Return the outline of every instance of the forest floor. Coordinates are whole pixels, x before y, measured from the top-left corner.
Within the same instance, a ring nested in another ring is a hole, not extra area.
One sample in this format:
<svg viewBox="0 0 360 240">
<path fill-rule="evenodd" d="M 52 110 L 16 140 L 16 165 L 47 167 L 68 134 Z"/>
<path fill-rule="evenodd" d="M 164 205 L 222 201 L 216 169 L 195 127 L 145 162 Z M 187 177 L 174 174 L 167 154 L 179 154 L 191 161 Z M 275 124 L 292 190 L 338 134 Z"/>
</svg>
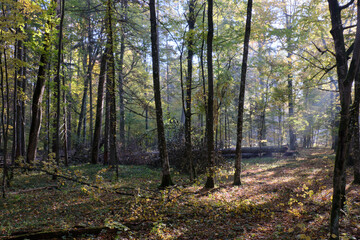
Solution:
<svg viewBox="0 0 360 240">
<path fill-rule="evenodd" d="M 210 190 L 203 189 L 205 175 L 192 185 L 188 184 L 187 176 L 175 173 L 173 179 L 177 185 L 163 191 L 157 190 L 160 180 L 160 170 L 143 166 L 119 166 L 119 181 L 115 180 L 113 172 L 100 165 L 81 165 L 62 170 L 57 173 L 77 181 L 70 181 L 58 177 L 56 182 L 44 173 L 32 172 L 27 174 L 16 172 L 6 199 L 0 199 L 0 239 L 220 239 L 327 239 L 332 192 L 332 181 L 334 156 L 332 151 L 327 149 L 302 150 L 298 156 L 287 158 L 282 157 L 249 159 L 243 160 L 242 185 L 237 187 L 232 186 L 233 163 L 229 162 L 217 171 L 217 188 Z M 341 218 L 341 239 L 360 239 L 360 187 L 352 184 L 352 173 L 349 168 L 347 184 L 347 210 Z M 91 187 L 76 182 L 91 182 Z"/>
</svg>

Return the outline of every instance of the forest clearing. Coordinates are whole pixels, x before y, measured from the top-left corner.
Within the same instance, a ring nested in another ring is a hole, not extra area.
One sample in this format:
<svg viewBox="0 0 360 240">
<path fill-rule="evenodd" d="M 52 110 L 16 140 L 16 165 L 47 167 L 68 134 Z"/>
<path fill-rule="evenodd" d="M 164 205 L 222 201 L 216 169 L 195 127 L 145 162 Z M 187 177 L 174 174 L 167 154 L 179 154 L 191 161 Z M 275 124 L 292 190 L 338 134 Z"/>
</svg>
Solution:
<svg viewBox="0 0 360 240">
<path fill-rule="evenodd" d="M 160 170 L 143 166 L 119 166 L 120 177 L 117 182 L 112 178 L 114 171 L 104 171 L 106 167 L 90 164 L 75 166 L 68 169 L 73 178 L 87 179 L 89 183 L 103 186 L 108 192 L 85 186 L 69 181 L 54 182 L 48 175 L 35 172 L 27 174 L 20 174 L 15 177 L 7 199 L 0 199 L 0 210 L 1 239 L 28 239 L 60 239 L 73 237 L 77 239 L 328 239 L 328 226 L 332 192 L 332 174 L 334 155 L 332 151 L 327 149 L 302 150 L 297 157 L 252 158 L 243 161 L 243 186 L 232 186 L 233 170 L 233 162 L 226 162 L 217 170 L 218 186 L 213 189 L 203 189 L 204 175 L 193 185 L 189 185 L 187 176 L 179 174 L 174 175 L 175 186 L 161 191 L 156 188 L 160 185 Z M 351 184 L 351 177 L 347 185 L 347 212 L 341 223 L 341 239 L 360 239 L 360 186 Z M 125 196 L 110 191 L 115 189 L 135 196 Z M 100 176 L 105 177 L 99 182 Z"/>
</svg>

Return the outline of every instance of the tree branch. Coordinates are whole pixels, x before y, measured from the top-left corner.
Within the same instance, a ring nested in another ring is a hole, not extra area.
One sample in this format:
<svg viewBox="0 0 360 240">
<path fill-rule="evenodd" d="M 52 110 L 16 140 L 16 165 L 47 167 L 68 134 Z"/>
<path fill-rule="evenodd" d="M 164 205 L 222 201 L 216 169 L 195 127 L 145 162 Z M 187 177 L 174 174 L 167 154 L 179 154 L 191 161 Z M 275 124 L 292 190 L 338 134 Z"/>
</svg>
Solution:
<svg viewBox="0 0 360 240">
<path fill-rule="evenodd" d="M 340 10 L 343 10 L 347 8 L 354 3 L 354 0 L 350 0 L 350 2 L 342 6 L 340 6 Z"/>
</svg>

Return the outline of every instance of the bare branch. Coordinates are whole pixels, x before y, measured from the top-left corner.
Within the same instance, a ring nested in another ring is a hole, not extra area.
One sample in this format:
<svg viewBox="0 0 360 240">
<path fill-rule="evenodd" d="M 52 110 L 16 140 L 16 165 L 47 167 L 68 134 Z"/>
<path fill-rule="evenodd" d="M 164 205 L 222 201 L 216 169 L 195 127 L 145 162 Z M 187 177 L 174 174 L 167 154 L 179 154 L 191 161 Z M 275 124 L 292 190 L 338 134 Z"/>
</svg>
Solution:
<svg viewBox="0 0 360 240">
<path fill-rule="evenodd" d="M 354 3 L 354 0 L 350 0 L 350 2 L 342 6 L 340 6 L 340 10 L 343 10 L 347 8 Z"/>
<path fill-rule="evenodd" d="M 358 25 L 349 25 L 351 26 L 343 27 L 343 31 L 344 30 L 356 27 Z"/>
</svg>

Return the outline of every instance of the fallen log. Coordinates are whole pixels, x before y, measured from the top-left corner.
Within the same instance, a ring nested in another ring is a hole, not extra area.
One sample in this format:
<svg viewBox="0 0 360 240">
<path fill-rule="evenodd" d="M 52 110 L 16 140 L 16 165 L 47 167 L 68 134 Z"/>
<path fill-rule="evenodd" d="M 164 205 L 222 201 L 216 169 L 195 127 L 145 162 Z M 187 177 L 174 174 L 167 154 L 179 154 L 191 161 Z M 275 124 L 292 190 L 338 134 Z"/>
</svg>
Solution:
<svg viewBox="0 0 360 240">
<path fill-rule="evenodd" d="M 242 153 L 253 153 L 257 154 L 268 153 L 285 153 L 288 149 L 288 148 L 284 146 L 284 147 L 266 146 L 262 146 L 264 147 L 244 147 L 241 149 Z M 234 148 L 227 148 L 229 149 L 225 149 L 219 150 L 220 153 L 224 155 L 225 154 L 236 154 L 236 149 Z"/>
<path fill-rule="evenodd" d="M 245 159 L 250 158 L 254 158 L 259 157 L 259 154 L 255 153 L 242 153 L 242 158 Z M 225 153 L 227 154 L 222 154 L 223 157 L 228 159 L 229 158 L 235 158 L 236 156 L 236 154 L 234 153 Z"/>
<path fill-rule="evenodd" d="M 67 239 L 71 238 L 71 239 L 75 238 L 80 237 L 85 234 L 98 235 L 103 231 L 105 231 L 108 233 L 115 233 L 119 230 L 115 229 L 111 229 L 106 227 L 95 227 L 91 228 L 76 228 L 74 229 L 45 232 L 19 233 L 21 234 L 2 238 L 0 239 L 13 240 L 21 240 L 25 239 L 34 240 L 55 239 Z"/>
</svg>

